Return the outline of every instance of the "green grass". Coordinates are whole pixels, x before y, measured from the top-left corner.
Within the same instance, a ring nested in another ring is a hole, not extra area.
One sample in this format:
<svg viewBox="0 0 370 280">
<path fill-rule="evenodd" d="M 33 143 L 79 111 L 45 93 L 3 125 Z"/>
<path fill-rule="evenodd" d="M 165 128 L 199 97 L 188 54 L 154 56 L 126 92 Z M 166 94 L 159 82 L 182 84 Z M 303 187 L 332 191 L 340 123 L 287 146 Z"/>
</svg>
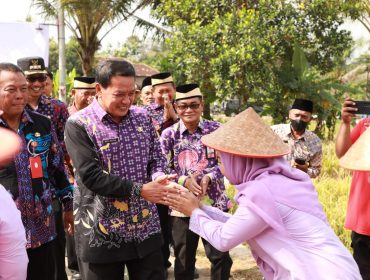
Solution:
<svg viewBox="0 0 370 280">
<path fill-rule="evenodd" d="M 350 184 L 351 182 L 351 173 L 339 166 L 337 158 L 335 154 L 334 142 L 323 142 L 323 159 L 322 170 L 320 176 L 313 180 L 319 195 L 319 199 L 323 206 L 329 222 L 337 235 L 348 249 L 350 249 L 350 231 L 344 228 L 344 222 L 346 214 L 347 204 Z"/>
</svg>

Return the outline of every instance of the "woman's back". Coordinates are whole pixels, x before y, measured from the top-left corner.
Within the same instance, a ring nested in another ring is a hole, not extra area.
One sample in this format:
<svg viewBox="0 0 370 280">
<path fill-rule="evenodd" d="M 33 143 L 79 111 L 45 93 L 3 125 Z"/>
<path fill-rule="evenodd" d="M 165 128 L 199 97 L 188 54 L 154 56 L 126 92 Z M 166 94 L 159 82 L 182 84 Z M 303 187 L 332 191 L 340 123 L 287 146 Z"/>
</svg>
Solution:
<svg viewBox="0 0 370 280">
<path fill-rule="evenodd" d="M 289 207 L 282 204 L 276 203 L 276 206 L 283 220 L 284 227 L 290 236 L 284 236 L 270 227 L 257 237 L 249 240 L 252 251 L 266 279 L 336 279 L 362 279 L 359 273 L 358 268 L 353 258 L 329 226 L 323 221 L 312 215 Z"/>
</svg>

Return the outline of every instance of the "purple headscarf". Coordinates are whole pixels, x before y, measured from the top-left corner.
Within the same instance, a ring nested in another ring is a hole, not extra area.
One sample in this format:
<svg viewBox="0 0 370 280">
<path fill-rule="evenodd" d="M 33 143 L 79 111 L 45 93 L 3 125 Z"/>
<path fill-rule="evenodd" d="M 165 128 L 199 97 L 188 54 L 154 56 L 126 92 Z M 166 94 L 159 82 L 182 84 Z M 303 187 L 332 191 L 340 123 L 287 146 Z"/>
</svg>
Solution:
<svg viewBox="0 0 370 280">
<path fill-rule="evenodd" d="M 255 158 L 243 157 L 222 152 L 220 152 L 221 159 L 223 163 L 226 175 L 230 182 L 236 186 L 237 192 L 235 199 L 238 204 L 246 206 L 256 213 L 267 223 L 272 227 L 286 235 L 282 220 L 275 206 L 275 201 L 290 207 L 313 215 L 327 223 L 328 223 L 314 186 L 306 173 L 289 166 L 285 159 L 281 157 L 275 158 Z"/>
</svg>

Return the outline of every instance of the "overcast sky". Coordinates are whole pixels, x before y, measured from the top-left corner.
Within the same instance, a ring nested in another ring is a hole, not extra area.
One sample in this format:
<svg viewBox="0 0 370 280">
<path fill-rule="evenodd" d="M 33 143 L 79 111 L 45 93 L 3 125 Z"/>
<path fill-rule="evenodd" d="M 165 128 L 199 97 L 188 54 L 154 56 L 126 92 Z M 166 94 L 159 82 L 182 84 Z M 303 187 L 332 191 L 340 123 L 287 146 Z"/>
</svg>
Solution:
<svg viewBox="0 0 370 280">
<path fill-rule="evenodd" d="M 41 23 L 47 22 L 54 23 L 49 20 L 47 21 L 40 17 L 35 9 L 31 7 L 32 0 L 11 0 L 9 1 L 1 0 L 0 9 L 0 22 L 7 22 L 24 21 L 28 15 L 35 21 Z M 110 44 L 114 47 L 119 43 L 125 41 L 127 37 L 133 34 L 134 23 L 130 21 L 121 24 L 108 34 L 102 42 L 103 48 Z M 369 51 L 370 36 L 367 30 L 358 22 L 348 22 L 341 27 L 345 29 L 351 30 L 354 40 L 358 40 L 362 38 L 368 44 L 364 44 L 361 48 L 356 51 L 356 56 L 360 53 L 367 51 Z M 57 27 L 52 25 L 49 28 L 49 34 L 57 40 Z M 148 17 L 150 12 L 148 9 L 144 11 L 138 12 L 138 15 L 148 20 L 153 20 Z M 142 32 L 138 29 L 136 29 L 134 34 L 141 36 Z M 69 37 L 71 33 L 66 28 L 66 36 Z"/>
</svg>

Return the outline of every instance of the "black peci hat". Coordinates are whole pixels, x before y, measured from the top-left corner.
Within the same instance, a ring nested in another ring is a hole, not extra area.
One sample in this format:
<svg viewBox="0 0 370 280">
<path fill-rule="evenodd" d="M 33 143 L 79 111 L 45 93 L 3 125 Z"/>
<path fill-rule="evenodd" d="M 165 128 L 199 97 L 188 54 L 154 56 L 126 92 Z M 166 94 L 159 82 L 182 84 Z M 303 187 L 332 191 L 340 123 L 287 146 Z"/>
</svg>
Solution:
<svg viewBox="0 0 370 280">
<path fill-rule="evenodd" d="M 196 97 L 202 97 L 203 96 L 199 88 L 198 84 L 185 84 L 187 85 L 182 85 L 177 87 L 176 90 L 176 95 L 175 100 L 177 101 L 182 99 L 186 99 Z"/>
<path fill-rule="evenodd" d="M 95 89 L 95 85 L 96 85 L 94 77 L 76 77 L 75 76 L 74 81 L 73 89 Z"/>
<path fill-rule="evenodd" d="M 42 74 L 47 74 L 47 72 L 45 68 L 44 59 L 41 57 L 34 56 L 36 57 L 27 57 L 21 58 L 17 60 L 17 64 L 23 71 L 25 75 Z"/>
<path fill-rule="evenodd" d="M 303 99 L 295 99 L 295 100 L 291 108 L 292 109 L 296 109 L 312 113 L 313 111 L 313 102 L 309 100 Z"/>
<path fill-rule="evenodd" d="M 153 86 L 168 83 L 173 83 L 173 79 L 171 75 L 171 73 L 167 72 L 163 72 L 151 76 L 151 85 Z"/>
<path fill-rule="evenodd" d="M 147 86 L 151 86 L 152 85 L 151 82 L 151 77 L 146 77 L 142 82 L 141 89 L 142 89 Z"/>
</svg>

